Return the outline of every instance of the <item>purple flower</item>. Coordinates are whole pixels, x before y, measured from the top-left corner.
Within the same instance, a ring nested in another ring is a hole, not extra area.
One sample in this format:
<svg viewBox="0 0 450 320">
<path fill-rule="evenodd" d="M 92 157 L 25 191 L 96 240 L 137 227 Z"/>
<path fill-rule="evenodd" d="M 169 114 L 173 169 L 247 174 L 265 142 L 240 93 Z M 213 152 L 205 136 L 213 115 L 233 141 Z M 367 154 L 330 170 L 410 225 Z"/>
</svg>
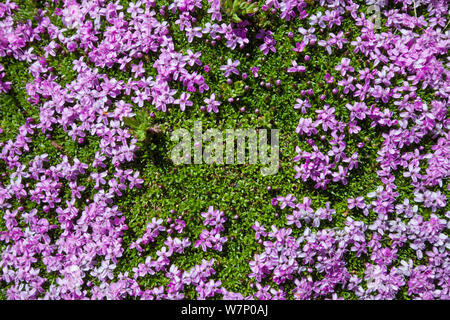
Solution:
<svg viewBox="0 0 450 320">
<path fill-rule="evenodd" d="M 181 111 L 184 111 L 186 106 L 192 106 L 193 104 L 193 102 L 189 100 L 190 94 L 183 92 L 180 97 L 180 98 L 175 100 L 174 102 L 175 104 L 179 104 Z"/>
<path fill-rule="evenodd" d="M 276 42 L 272 35 L 272 32 L 270 31 L 265 32 L 264 30 L 261 30 L 259 34 L 256 35 L 256 38 L 259 39 L 263 38 L 264 39 L 264 43 L 263 44 L 259 46 L 259 49 L 264 53 L 262 54 L 266 55 L 271 51 L 275 53 L 276 53 L 276 47 L 275 49 Z"/>
<path fill-rule="evenodd" d="M 254 77 L 257 78 L 258 76 L 259 67 L 251 67 L 250 69 Z"/>
<path fill-rule="evenodd" d="M 295 48 L 291 49 L 294 51 L 299 53 L 303 52 L 303 51 L 307 44 L 303 41 L 300 43 L 297 42 Z"/>
<path fill-rule="evenodd" d="M 302 73 L 306 71 L 306 67 L 298 65 L 296 61 L 294 60 L 292 60 L 291 63 L 292 63 L 292 67 L 291 67 L 286 71 L 290 73 L 302 72 Z"/>
<path fill-rule="evenodd" d="M 334 77 L 330 75 L 332 74 L 328 73 L 324 76 L 324 80 L 328 83 L 330 84 L 334 82 Z"/>
<path fill-rule="evenodd" d="M 224 71 L 224 76 L 227 77 L 232 73 L 239 75 L 239 72 L 237 68 L 240 64 L 240 62 L 239 60 L 235 60 L 234 62 L 230 59 L 227 60 L 227 65 L 222 65 L 220 68 L 220 70 Z"/>
<path fill-rule="evenodd" d="M 215 100 L 215 95 L 213 92 L 210 97 L 211 98 L 205 98 L 204 101 L 207 105 L 207 111 L 210 112 L 212 111 L 216 113 L 218 112 L 218 105 L 219 107 L 221 103 L 220 102 Z"/>
<path fill-rule="evenodd" d="M 93 180 L 94 180 L 95 184 L 94 188 L 97 189 L 98 189 L 100 188 L 100 184 L 105 184 L 106 182 L 106 180 L 104 179 L 107 175 L 108 174 L 107 171 L 105 171 L 100 173 L 94 172 L 93 171 L 90 175 Z"/>
<path fill-rule="evenodd" d="M 306 112 L 306 108 L 311 108 L 311 105 L 308 99 L 303 100 L 298 98 L 297 97 L 296 102 L 298 103 L 294 104 L 294 109 L 301 109 L 301 111 L 304 115 Z"/>
<path fill-rule="evenodd" d="M 340 72 L 342 76 L 345 76 L 347 71 L 349 72 L 353 72 L 354 70 L 354 68 L 350 66 L 350 59 L 346 58 L 342 58 L 341 63 L 341 64 L 335 67 L 335 70 Z"/>
</svg>

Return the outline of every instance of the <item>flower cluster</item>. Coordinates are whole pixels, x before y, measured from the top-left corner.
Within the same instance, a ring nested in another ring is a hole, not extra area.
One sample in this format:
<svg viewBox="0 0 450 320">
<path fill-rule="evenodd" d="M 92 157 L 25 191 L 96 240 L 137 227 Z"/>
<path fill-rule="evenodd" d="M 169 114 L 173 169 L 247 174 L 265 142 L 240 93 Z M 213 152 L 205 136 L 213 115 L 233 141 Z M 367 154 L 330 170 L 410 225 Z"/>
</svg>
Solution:
<svg viewBox="0 0 450 320">
<path fill-rule="evenodd" d="M 194 247 L 201 247 L 204 252 L 207 248 L 211 248 L 218 251 L 222 251 L 222 247 L 227 240 L 225 236 L 221 237 L 221 232 L 225 230 L 224 225 L 226 218 L 223 211 L 215 210 L 211 205 L 206 212 L 202 212 L 201 214 L 204 219 L 204 225 L 213 227 L 213 230 L 202 230 L 198 240 L 195 243 Z"/>
<path fill-rule="evenodd" d="M 7 93 L 11 88 L 11 82 L 5 81 L 3 80 L 5 76 L 4 69 L 3 65 L 0 64 L 0 91 Z"/>
</svg>

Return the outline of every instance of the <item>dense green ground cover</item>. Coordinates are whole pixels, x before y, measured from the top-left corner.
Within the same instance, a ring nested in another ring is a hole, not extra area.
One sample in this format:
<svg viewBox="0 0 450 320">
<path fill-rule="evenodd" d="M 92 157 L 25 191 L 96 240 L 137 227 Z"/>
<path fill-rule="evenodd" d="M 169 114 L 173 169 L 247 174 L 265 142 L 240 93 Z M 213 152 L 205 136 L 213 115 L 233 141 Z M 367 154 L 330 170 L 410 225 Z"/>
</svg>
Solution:
<svg viewBox="0 0 450 320">
<path fill-rule="evenodd" d="M 220 93 L 222 104 L 218 113 L 207 113 L 200 110 L 204 97 L 199 94 L 192 94 L 193 107 L 183 112 L 173 107 L 166 113 L 156 112 L 150 104 L 144 104 L 144 110 L 156 113 L 151 125 L 161 127 L 161 132 L 147 136 L 129 167 L 138 170 L 145 181 L 142 188 L 129 190 L 115 202 L 125 216 L 129 227 L 123 238 L 124 249 L 144 232 L 146 224 L 154 217 L 166 218 L 180 216 L 186 221 L 187 236 L 195 240 L 204 228 L 200 214 L 210 206 L 224 211 L 228 219 L 224 234 L 229 238 L 221 252 L 190 248 L 174 259 L 180 268 L 188 269 L 206 259 L 215 258 L 216 280 L 221 280 L 224 288 L 247 295 L 254 292 L 254 279 L 247 277 L 250 272 L 249 262 L 260 249 L 251 227 L 256 220 L 267 225 L 286 226 L 286 212 L 271 204 L 271 198 L 291 193 L 299 199 L 306 197 L 312 198 L 312 208 L 319 208 L 330 202 L 336 213 L 331 222 L 326 222 L 325 226 L 343 228 L 346 217 L 351 216 L 368 223 L 373 222 L 377 216 L 372 213 L 368 216 L 347 209 L 347 199 L 372 192 L 381 183 L 377 174 L 377 154 L 382 142 L 382 131 L 367 124 L 358 135 L 347 137 L 348 155 L 357 150 L 360 156 L 359 168 L 351 173 L 347 185 L 332 182 L 326 190 L 317 190 L 312 183 L 294 179 L 293 159 L 297 145 L 306 150 L 311 149 L 305 138 L 295 133 L 300 117 L 311 116 L 326 103 L 335 107 L 337 119 L 348 122 L 349 111 L 344 106 L 354 99 L 347 95 L 331 93 L 331 86 L 323 80 L 327 72 L 339 79 L 339 72 L 334 70 L 344 56 L 349 58 L 356 70 L 372 67 L 371 62 L 352 51 L 348 42 L 342 49 L 334 48 L 331 56 L 321 46 L 307 46 L 302 55 L 291 50 L 302 37 L 295 31 L 300 27 L 308 27 L 306 20 L 285 21 L 267 11 L 250 18 L 248 38 L 253 38 L 260 28 L 270 28 L 277 43 L 277 52 L 265 55 L 252 42 L 241 50 L 230 50 L 222 43 L 212 46 L 198 40 L 188 43 L 185 36 L 174 23 L 175 16 L 169 15 L 170 30 L 176 44 L 176 50 L 200 52 L 203 65 L 216 66 L 208 73 L 203 73 L 211 92 Z M 170 138 L 171 131 L 180 128 L 192 129 L 194 121 L 201 120 L 204 128 L 260 128 L 280 130 L 280 168 L 276 175 L 262 176 L 260 172 L 261 165 L 174 165 L 170 159 L 170 153 L 175 144 Z M 28 64 L 5 56 L 0 62 L 5 68 L 5 79 L 12 82 L 12 90 L 6 94 L 0 94 L 0 126 L 3 130 L 0 141 L 12 140 L 27 117 L 39 118 L 39 107 L 28 103 L 25 85 L 33 79 L 28 70 Z M 72 141 L 60 127 L 49 134 L 38 133 L 34 136 L 30 152 L 21 156 L 24 161 L 31 160 L 35 154 L 47 153 L 53 162 L 63 155 L 89 163 L 97 150 L 97 141 L 90 136 L 82 145 Z M 65 52 L 47 60 L 61 84 L 68 83 L 76 78 L 72 62 L 84 52 L 78 50 L 73 53 Z M 165 240 L 161 238 L 146 248 L 141 256 L 134 250 L 126 249 L 114 273 L 130 271 L 148 255 L 156 256 L 156 250 Z M 246 80 L 233 76 L 233 83 L 229 85 L 218 67 L 229 59 L 242 61 L 239 69 L 249 74 Z M 32 21 L 41 5 L 41 1 L 16 1 L 20 7 L 15 19 Z M 304 116 L 292 108 L 301 90 L 314 89 L 314 94 L 310 99 L 312 106 Z M 371 261 L 367 255 L 357 258 L 349 254 L 348 269 L 363 278 L 364 263 Z M 399 173 L 396 179 L 400 199 L 410 197 L 414 187 Z M 132 76 L 131 72 L 123 72 L 115 68 L 103 68 L 98 71 L 125 82 Z M 351 19 L 345 19 L 341 28 L 349 38 L 355 39 L 360 31 Z M 162 274 L 138 280 L 146 288 L 169 281 Z M 307 68 L 306 73 L 287 73 L 291 60 L 301 61 Z M 399 258 L 419 262 L 412 249 L 403 248 L 399 252 Z M 155 56 L 149 54 L 144 60 L 146 75 L 156 75 L 152 66 Z M 88 189 L 95 185 L 87 176 L 80 182 L 88 188 L 83 194 L 84 199 L 92 197 Z M 53 5 L 47 9 L 52 22 L 59 27 L 64 27 L 59 17 L 51 14 Z M 419 90 L 424 101 L 429 103 L 433 98 L 428 90 Z M 260 67 L 258 79 L 251 76 L 249 67 Z M 57 223 L 54 213 L 43 214 L 50 222 Z M 68 186 L 61 200 L 71 199 Z M 428 217 L 432 210 L 421 208 L 421 214 Z M 421 144 L 428 151 L 435 141 L 430 140 L 428 144 Z M 261 81 L 272 83 L 270 89 L 260 85 Z M 304 230 L 293 228 L 293 235 L 300 235 Z M 43 48 L 34 45 L 34 53 L 41 53 Z M 4 284 L 0 284 L 0 297 L 4 297 Z M 388 106 L 396 115 L 396 108 L 391 101 Z M 356 148 L 359 142 L 367 143 L 364 149 Z M 308 14 L 313 14 L 318 9 L 307 7 Z M 312 56 L 309 62 L 302 61 L 305 54 Z M 7 168 L 0 163 L 0 172 L 8 172 Z M 329 142 L 316 140 L 317 144 L 326 146 Z M 157 1 L 157 6 L 169 5 L 164 1 Z M 326 95 L 325 101 L 318 100 L 322 93 Z M 243 85 L 249 85 L 249 91 L 241 90 Z M 234 103 L 226 102 L 229 97 L 234 97 Z M 40 46 L 50 41 L 43 38 Z M 48 273 L 49 286 L 53 275 Z M 193 288 L 189 297 L 196 297 Z M 277 79 L 282 80 L 280 85 L 274 84 Z M 294 37 L 287 36 L 290 31 L 294 32 Z M 0 230 L 5 227 L 0 219 Z M 0 177 L 3 184 L 6 174 Z M 345 298 L 355 298 L 347 293 Z M 60 230 L 54 230 L 55 238 Z M 406 294 L 405 289 L 398 297 Z M 450 191 L 445 190 L 448 199 Z M 120 3 L 126 7 L 126 1 Z"/>
</svg>

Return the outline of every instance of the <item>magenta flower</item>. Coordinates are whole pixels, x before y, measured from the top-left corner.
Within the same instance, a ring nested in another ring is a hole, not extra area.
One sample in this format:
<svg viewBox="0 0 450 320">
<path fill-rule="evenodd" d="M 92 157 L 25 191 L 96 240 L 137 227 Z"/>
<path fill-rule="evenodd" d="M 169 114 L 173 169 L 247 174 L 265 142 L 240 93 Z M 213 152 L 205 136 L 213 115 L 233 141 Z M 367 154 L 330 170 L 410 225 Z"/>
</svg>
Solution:
<svg viewBox="0 0 450 320">
<path fill-rule="evenodd" d="M 294 104 L 294 109 L 301 109 L 301 111 L 304 115 L 306 113 L 306 109 L 311 107 L 311 105 L 308 99 L 303 100 L 298 98 L 297 97 L 296 102 L 298 103 Z"/>
<path fill-rule="evenodd" d="M 335 67 L 336 72 L 337 71 L 340 71 L 341 75 L 344 76 L 346 75 L 347 71 L 349 72 L 353 72 L 354 70 L 354 68 L 350 66 L 350 59 L 346 58 L 342 58 L 341 64 Z"/>
<path fill-rule="evenodd" d="M 332 77 L 330 73 L 326 73 L 325 77 L 324 75 L 324 80 L 329 84 L 330 84 L 334 82 L 334 78 L 333 75 Z"/>
<path fill-rule="evenodd" d="M 256 36 L 257 39 L 264 39 L 264 43 L 263 44 L 259 46 L 259 49 L 264 53 L 262 54 L 266 55 L 271 51 L 275 53 L 276 51 L 275 44 L 276 46 L 276 41 L 273 37 L 271 31 L 267 31 L 261 30 L 260 31 Z"/>
<path fill-rule="evenodd" d="M 306 46 L 307 45 L 309 44 L 314 45 L 317 39 L 318 38 L 314 35 L 315 29 L 314 27 L 308 28 L 310 29 L 305 29 L 301 27 L 299 28 L 298 29 L 299 33 L 303 35 L 303 39 L 302 44 L 303 42 Z"/>
<path fill-rule="evenodd" d="M 250 67 L 250 69 L 254 77 L 257 78 L 259 76 L 258 73 L 258 72 L 260 68 L 258 67 Z"/>
<path fill-rule="evenodd" d="M 298 63 L 294 60 L 292 60 L 291 63 L 292 63 L 292 67 L 291 67 L 286 71 L 290 73 L 295 73 L 300 72 L 302 73 L 306 71 L 306 67 L 296 64 Z"/>
<path fill-rule="evenodd" d="M 307 44 L 305 44 L 307 43 L 303 41 L 300 43 L 296 42 L 296 47 L 292 49 L 294 51 L 299 53 L 303 52 L 303 51 Z"/>
<path fill-rule="evenodd" d="M 181 111 L 184 111 L 186 106 L 192 106 L 193 104 L 193 102 L 189 100 L 190 94 L 183 92 L 180 97 L 180 98 L 175 100 L 174 102 L 175 104 L 179 104 Z"/>
<path fill-rule="evenodd" d="M 210 112 L 212 111 L 216 113 L 220 110 L 218 110 L 218 105 L 219 107 L 221 103 L 220 102 L 215 100 L 215 93 L 212 93 L 210 97 L 211 98 L 205 98 L 204 101 L 207 105 L 207 111 Z"/>
<path fill-rule="evenodd" d="M 224 76 L 227 77 L 232 73 L 239 75 L 239 72 L 237 68 L 240 64 L 240 62 L 239 60 L 235 60 L 234 62 L 230 59 L 227 60 L 227 65 L 222 65 L 220 68 L 221 71 L 224 71 Z"/>
<path fill-rule="evenodd" d="M 105 171 L 100 173 L 94 172 L 93 172 L 90 174 L 91 178 L 95 181 L 95 188 L 99 188 L 100 184 L 105 184 L 106 182 L 106 180 L 104 179 L 107 175 L 107 171 Z"/>
</svg>

